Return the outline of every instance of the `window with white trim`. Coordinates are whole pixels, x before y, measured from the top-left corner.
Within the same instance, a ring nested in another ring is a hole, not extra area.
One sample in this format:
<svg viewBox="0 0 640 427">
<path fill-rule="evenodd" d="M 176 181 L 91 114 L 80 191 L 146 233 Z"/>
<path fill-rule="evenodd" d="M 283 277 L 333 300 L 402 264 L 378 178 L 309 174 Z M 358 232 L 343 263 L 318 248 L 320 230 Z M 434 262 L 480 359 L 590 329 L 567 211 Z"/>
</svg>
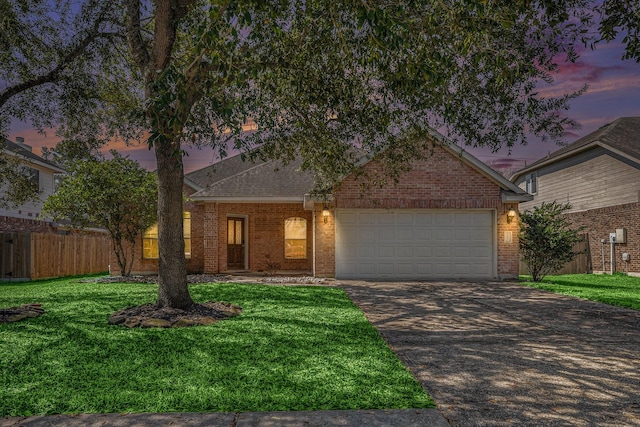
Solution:
<svg viewBox="0 0 640 427">
<path fill-rule="evenodd" d="M 286 218 L 284 223 L 285 237 L 285 259 L 307 259 L 307 219 L 296 217 Z"/>
</svg>

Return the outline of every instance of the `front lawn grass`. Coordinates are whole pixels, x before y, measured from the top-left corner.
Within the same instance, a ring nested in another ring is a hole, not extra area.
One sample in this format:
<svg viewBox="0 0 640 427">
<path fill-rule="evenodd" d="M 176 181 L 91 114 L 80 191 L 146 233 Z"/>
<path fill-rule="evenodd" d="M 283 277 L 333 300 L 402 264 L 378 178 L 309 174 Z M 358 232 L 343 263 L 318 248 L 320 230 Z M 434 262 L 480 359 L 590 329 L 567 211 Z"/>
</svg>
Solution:
<svg viewBox="0 0 640 427">
<path fill-rule="evenodd" d="M 551 291 L 567 295 L 578 297 L 611 305 L 640 310 L 640 278 L 621 274 L 607 275 L 583 274 L 576 274 L 572 275 L 546 276 L 541 283 L 532 282 L 530 276 L 522 276 L 520 281 L 524 280 L 523 284 L 529 286 Z"/>
<path fill-rule="evenodd" d="M 212 325 L 177 329 L 131 329 L 107 324 L 108 316 L 125 307 L 156 301 L 157 285 L 80 283 L 68 279 L 31 283 L 0 285 L 0 308 L 40 302 L 47 313 L 39 317 L 9 324 L 0 324 L 0 416 L 27 416 L 37 414 L 77 413 L 262 411 L 391 408 L 422 408 L 434 406 L 433 402 L 385 343 L 373 327 L 342 290 L 323 287 L 294 287 L 240 284 L 198 284 L 190 287 L 194 301 L 228 301 L 244 308 L 241 315 Z"/>
</svg>

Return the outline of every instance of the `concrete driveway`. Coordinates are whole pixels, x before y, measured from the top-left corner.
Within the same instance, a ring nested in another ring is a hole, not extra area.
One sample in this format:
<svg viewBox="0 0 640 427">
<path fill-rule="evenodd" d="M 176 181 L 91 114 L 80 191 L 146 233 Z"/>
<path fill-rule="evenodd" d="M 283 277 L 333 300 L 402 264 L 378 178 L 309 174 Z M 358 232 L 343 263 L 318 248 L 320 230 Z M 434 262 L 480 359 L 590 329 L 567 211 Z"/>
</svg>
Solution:
<svg viewBox="0 0 640 427">
<path fill-rule="evenodd" d="M 345 282 L 340 285 L 361 309 L 437 403 L 440 411 L 452 426 L 550 425 L 575 426 L 640 426 L 640 311 L 627 310 L 532 289 L 511 283 L 442 283 L 379 283 Z"/>
</svg>

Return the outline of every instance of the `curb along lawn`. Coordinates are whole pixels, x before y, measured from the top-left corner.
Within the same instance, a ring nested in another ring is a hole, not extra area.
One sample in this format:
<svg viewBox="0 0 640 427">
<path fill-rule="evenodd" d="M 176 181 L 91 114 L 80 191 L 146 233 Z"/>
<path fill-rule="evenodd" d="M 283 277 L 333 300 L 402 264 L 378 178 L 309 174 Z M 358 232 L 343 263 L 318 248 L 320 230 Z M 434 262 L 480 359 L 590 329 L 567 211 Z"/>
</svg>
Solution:
<svg viewBox="0 0 640 427">
<path fill-rule="evenodd" d="M 244 308 L 241 315 L 212 325 L 174 329 L 131 329 L 107 324 L 108 316 L 122 308 L 156 301 L 157 285 L 80 283 L 76 279 L 0 285 L 0 308 L 40 302 L 46 313 L 42 316 L 0 326 L 0 416 L 26 416 L 38 414 L 143 412 L 223 412 L 433 407 L 433 402 L 342 290 L 328 287 L 282 286 L 243 284 L 193 284 L 190 289 L 195 302 L 220 301 L 236 304 Z"/>
<path fill-rule="evenodd" d="M 640 278 L 618 274 L 611 275 L 589 274 L 576 274 L 572 275 L 546 276 L 541 283 L 530 282 L 531 276 L 521 276 L 520 280 L 523 285 L 590 300 L 616 306 L 640 310 Z"/>
</svg>

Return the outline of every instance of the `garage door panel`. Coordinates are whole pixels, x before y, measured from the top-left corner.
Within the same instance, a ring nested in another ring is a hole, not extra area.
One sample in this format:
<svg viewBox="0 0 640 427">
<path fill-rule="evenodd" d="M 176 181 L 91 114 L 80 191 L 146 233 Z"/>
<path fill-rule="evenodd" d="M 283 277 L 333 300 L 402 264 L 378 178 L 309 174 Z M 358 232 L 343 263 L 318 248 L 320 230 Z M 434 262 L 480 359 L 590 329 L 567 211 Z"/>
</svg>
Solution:
<svg viewBox="0 0 640 427">
<path fill-rule="evenodd" d="M 410 258 L 414 257 L 414 248 L 410 246 L 400 246 L 396 247 L 396 256 L 399 258 Z"/>
<path fill-rule="evenodd" d="M 396 234 L 394 229 L 392 228 L 380 228 L 377 233 L 377 237 L 379 242 L 392 242 L 396 241 Z"/>
<path fill-rule="evenodd" d="M 415 215 L 412 213 L 398 213 L 396 216 L 396 221 L 398 225 L 414 225 L 414 219 Z"/>
<path fill-rule="evenodd" d="M 391 279 L 466 278 L 492 278 L 495 274 L 495 220 L 493 211 L 471 210 L 467 211 L 421 210 L 384 210 L 354 209 L 350 210 L 338 209 L 336 213 L 336 278 Z"/>
<path fill-rule="evenodd" d="M 399 228 L 395 231 L 396 235 L 396 239 L 400 241 L 413 241 L 415 235 L 414 233 L 411 229 Z"/>
<path fill-rule="evenodd" d="M 375 252 L 376 252 L 377 257 L 381 259 L 390 258 L 394 258 L 395 256 L 395 251 L 393 246 L 379 246 Z"/>
</svg>

